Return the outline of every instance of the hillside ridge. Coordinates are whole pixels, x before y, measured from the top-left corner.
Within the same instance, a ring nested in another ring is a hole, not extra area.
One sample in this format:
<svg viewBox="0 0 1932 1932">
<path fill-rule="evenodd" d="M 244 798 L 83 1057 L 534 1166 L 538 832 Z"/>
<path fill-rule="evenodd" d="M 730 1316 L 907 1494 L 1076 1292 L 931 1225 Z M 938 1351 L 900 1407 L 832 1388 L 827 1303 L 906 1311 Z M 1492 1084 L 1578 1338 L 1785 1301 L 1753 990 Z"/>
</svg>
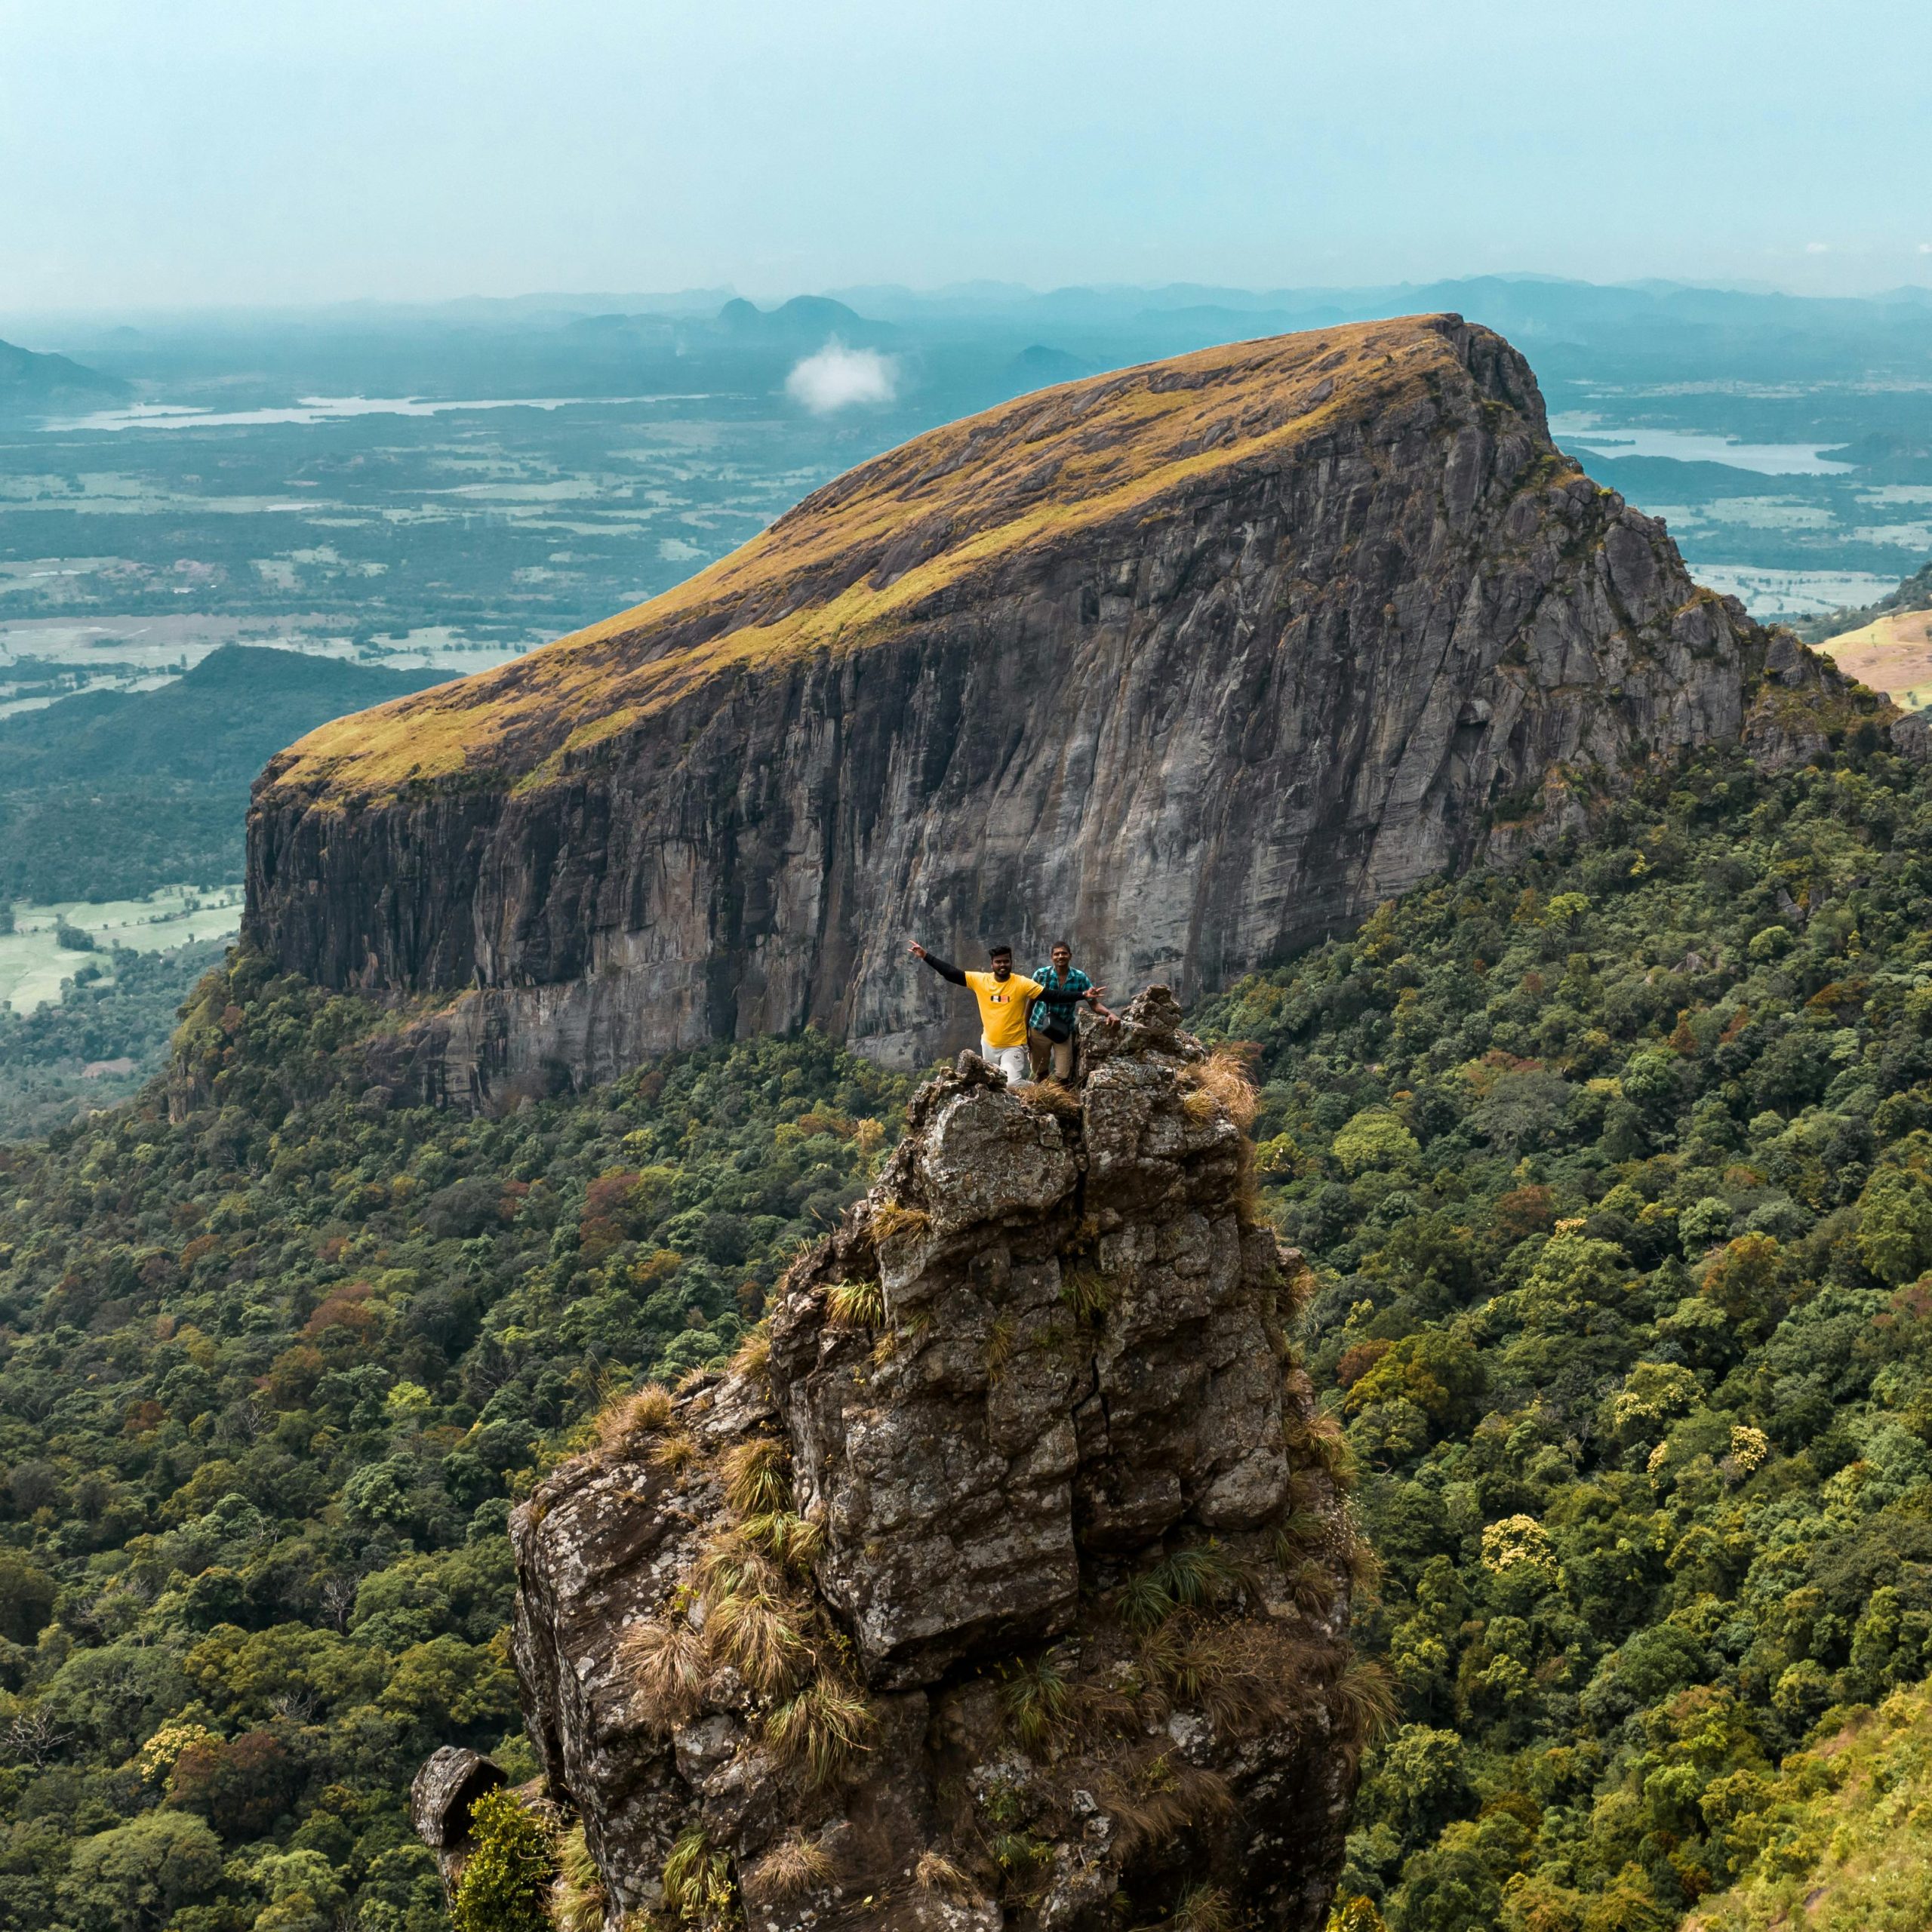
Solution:
<svg viewBox="0 0 1932 1932">
<path fill-rule="evenodd" d="M 1375 904 L 1506 839 L 1543 838 L 1655 761 L 1704 743 L 1748 742 L 1767 764 L 1801 760 L 1878 709 L 1797 643 L 1693 583 L 1663 528 L 1592 483 L 1554 445 L 1527 363 L 1493 333 L 1442 315 L 1241 343 L 1048 390 L 918 438 L 829 484 L 740 551 L 661 598 L 494 671 L 324 728 L 269 763 L 251 807 L 248 932 L 272 958 L 325 985 L 454 1001 L 417 1039 L 417 1091 L 479 1105 L 598 1080 L 666 1048 L 814 1023 L 901 1067 L 970 1041 L 970 1019 L 903 958 L 909 937 L 958 958 L 1001 939 L 1029 953 L 1069 930 L 1097 980 L 1213 987 L 1346 925 Z"/>
<path fill-rule="evenodd" d="M 273 786 L 331 801 L 379 800 L 401 786 L 480 772 L 524 786 L 558 780 L 583 754 L 703 682 L 796 651 L 858 649 L 889 636 L 894 624 L 1023 549 L 1054 546 L 1107 517 L 1149 512 L 1194 478 L 1266 457 L 1370 404 L 1421 401 L 1454 356 L 1454 316 L 1365 325 L 1214 348 L 1029 395 L 918 437 L 833 479 L 730 555 L 659 597 L 453 688 L 434 700 L 400 703 L 312 731 L 271 764 L 264 777 Z M 1520 398 L 1535 427 L 1547 433 L 1540 395 Z"/>
</svg>

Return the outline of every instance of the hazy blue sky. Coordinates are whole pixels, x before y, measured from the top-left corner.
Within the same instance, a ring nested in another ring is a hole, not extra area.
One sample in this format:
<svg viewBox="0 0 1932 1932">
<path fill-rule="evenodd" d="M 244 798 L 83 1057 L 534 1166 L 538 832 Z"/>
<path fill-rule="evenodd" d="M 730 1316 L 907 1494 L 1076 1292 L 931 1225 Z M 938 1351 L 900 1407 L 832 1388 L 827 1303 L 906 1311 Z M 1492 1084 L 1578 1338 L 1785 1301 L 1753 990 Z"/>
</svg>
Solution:
<svg viewBox="0 0 1932 1932">
<path fill-rule="evenodd" d="M 1211 280 L 1254 286 L 1374 281 L 1495 270 L 1752 281 L 1826 291 L 1932 281 L 1932 13 L 1927 0 L 1114 0 L 1091 5 L 1045 0 L 0 0 L 0 308 L 62 309 L 732 285 L 755 296 L 869 281 Z"/>
</svg>

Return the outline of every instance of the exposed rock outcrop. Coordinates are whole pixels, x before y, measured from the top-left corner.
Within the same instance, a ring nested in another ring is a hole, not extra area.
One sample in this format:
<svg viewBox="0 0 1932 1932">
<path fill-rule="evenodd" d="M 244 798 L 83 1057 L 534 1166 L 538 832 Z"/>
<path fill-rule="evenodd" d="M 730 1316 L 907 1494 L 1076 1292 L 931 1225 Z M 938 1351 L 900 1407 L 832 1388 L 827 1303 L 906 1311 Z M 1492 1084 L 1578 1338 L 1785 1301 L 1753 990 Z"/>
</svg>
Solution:
<svg viewBox="0 0 1932 1932">
<path fill-rule="evenodd" d="M 655 1051 L 811 1023 L 909 1066 L 971 1039 L 971 1017 L 902 958 L 909 934 L 949 952 L 1000 937 L 1028 949 L 1069 928 L 1097 978 L 1211 988 L 1358 917 L 1377 901 L 1479 853 L 1497 814 L 1531 826 L 1686 746 L 1749 739 L 1773 759 L 1807 755 L 1836 723 L 1837 674 L 1691 582 L 1664 528 L 1594 485 L 1554 448 L 1528 366 L 1493 333 L 1440 315 L 1238 344 L 1036 394 L 921 437 L 829 485 L 735 555 L 653 603 L 500 669 L 324 728 L 269 764 L 251 809 L 247 934 L 283 964 L 328 986 L 462 996 L 412 1035 L 415 1084 L 460 1100 L 608 1077 Z"/>
<path fill-rule="evenodd" d="M 446 1745 L 433 1753 L 419 1770 L 411 1788 L 411 1820 L 420 1837 L 435 1854 L 447 1895 L 453 1897 L 471 1847 L 471 1817 L 476 1801 L 487 1792 L 506 1783 L 506 1775 L 494 1761 L 472 1749 Z"/>
<path fill-rule="evenodd" d="M 786 1275 L 771 1318 L 768 1348 L 671 1397 L 648 1390 L 606 1421 L 601 1449 L 557 1472 L 512 1518 L 519 1582 L 515 1661 L 552 1795 L 576 1808 L 602 1878 L 611 1924 L 629 1911 L 780 1932 L 814 1926 L 1093 1932 L 1214 1906 L 1275 1932 L 1318 1927 L 1332 1889 L 1372 1683 L 1346 1649 L 1350 1544 L 1325 1433 L 1284 1337 L 1301 1269 L 1244 1212 L 1240 1084 L 1180 1030 L 1172 998 L 1152 989 L 1096 1047 L 1078 1099 L 1054 1089 L 1008 1091 L 971 1055 L 915 1098 L 906 1136 L 868 1198 Z"/>
</svg>

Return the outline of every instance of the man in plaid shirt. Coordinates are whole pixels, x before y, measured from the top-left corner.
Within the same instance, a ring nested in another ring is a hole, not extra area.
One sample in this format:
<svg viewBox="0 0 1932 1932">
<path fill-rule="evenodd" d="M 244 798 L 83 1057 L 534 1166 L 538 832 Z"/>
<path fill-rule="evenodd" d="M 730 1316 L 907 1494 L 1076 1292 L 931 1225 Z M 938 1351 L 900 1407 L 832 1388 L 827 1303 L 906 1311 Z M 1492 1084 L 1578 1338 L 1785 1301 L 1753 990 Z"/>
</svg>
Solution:
<svg viewBox="0 0 1932 1932">
<path fill-rule="evenodd" d="M 1063 940 L 1051 947 L 1050 964 L 1031 976 L 1040 990 L 1029 1010 L 1027 1040 L 1035 1079 L 1045 1078 L 1051 1067 L 1051 1077 L 1063 1084 L 1071 1082 L 1074 1072 L 1078 1007 L 1084 1002 L 1108 1023 L 1117 1023 L 1117 1017 L 1101 1003 L 1104 986 L 1096 986 L 1084 973 L 1072 966 L 1071 946 Z"/>
</svg>

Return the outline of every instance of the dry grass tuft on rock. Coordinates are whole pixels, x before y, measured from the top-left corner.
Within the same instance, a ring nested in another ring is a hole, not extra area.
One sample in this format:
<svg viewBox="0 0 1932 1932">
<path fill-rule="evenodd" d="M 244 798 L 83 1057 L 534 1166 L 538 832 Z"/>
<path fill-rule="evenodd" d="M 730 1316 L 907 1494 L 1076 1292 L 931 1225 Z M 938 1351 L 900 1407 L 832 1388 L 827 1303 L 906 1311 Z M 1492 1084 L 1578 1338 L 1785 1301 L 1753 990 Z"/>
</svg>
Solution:
<svg viewBox="0 0 1932 1932">
<path fill-rule="evenodd" d="M 871 1331 L 881 1328 L 886 1321 L 883 1287 L 878 1280 L 841 1281 L 831 1284 L 826 1291 L 826 1326 L 837 1330 Z"/>
<path fill-rule="evenodd" d="M 709 1608 L 704 1635 L 712 1659 L 735 1670 L 745 1684 L 758 1695 L 769 1699 L 780 1697 L 792 1688 L 810 1662 L 810 1651 L 800 1629 L 797 1612 L 783 1599 L 762 1593 L 746 1593 L 721 1598 Z"/>
<path fill-rule="evenodd" d="M 1235 1804 L 1226 1780 L 1214 1771 L 1190 1764 L 1166 1751 L 1149 1758 L 1143 1758 L 1127 1766 L 1102 1794 L 1102 1802 L 1112 1818 L 1119 1840 L 1131 1850 L 1165 1847 L 1183 1831 L 1229 1817 Z"/>
<path fill-rule="evenodd" d="M 1305 1558 L 1295 1564 L 1289 1573 L 1289 1595 L 1297 1609 L 1306 1617 L 1325 1619 L 1333 1607 L 1336 1588 L 1328 1571 L 1318 1561 Z"/>
<path fill-rule="evenodd" d="M 937 1851 L 928 1848 L 921 1854 L 913 1872 L 914 1882 L 919 1890 L 928 1894 L 958 1901 L 977 1896 L 977 1887 L 959 1866 Z"/>
<path fill-rule="evenodd" d="M 741 1535 L 783 1566 L 801 1574 L 808 1572 L 825 1545 L 824 1525 L 785 1509 L 747 1517 L 740 1526 Z"/>
<path fill-rule="evenodd" d="M 594 1452 L 605 1460 L 617 1460 L 639 1454 L 651 1441 L 669 1429 L 674 1417 L 674 1399 L 669 1390 L 658 1384 L 652 1383 L 614 1399 L 600 1411 L 592 1426 Z"/>
<path fill-rule="evenodd" d="M 732 1376 L 746 1380 L 762 1380 L 768 1374 L 771 1355 L 771 1340 L 768 1321 L 761 1321 L 749 1331 L 728 1364 L 728 1372 Z"/>
<path fill-rule="evenodd" d="M 1048 1657 L 1009 1667 L 1001 1687 L 1002 1703 L 1020 1743 L 1031 1753 L 1054 1752 L 1069 1739 L 1074 1713 L 1073 1688 L 1069 1679 Z"/>
<path fill-rule="evenodd" d="M 1155 1932 L 1236 1932 L 1238 1922 L 1225 1890 L 1214 1886 L 1198 1884 L 1188 1887 L 1183 1891 L 1171 1917 L 1155 1929 Z"/>
<path fill-rule="evenodd" d="M 1197 1088 L 1211 1095 L 1220 1107 L 1244 1134 L 1252 1126 L 1260 1109 L 1260 1095 L 1250 1072 L 1248 1055 L 1238 1048 L 1226 1046 L 1215 1048 L 1206 1061 L 1191 1069 L 1191 1077 Z"/>
<path fill-rule="evenodd" d="M 673 1475 L 682 1472 L 697 1459 L 698 1450 L 695 1441 L 688 1434 L 681 1432 L 663 1436 L 657 1440 L 649 1453 L 649 1460 L 654 1466 Z"/>
<path fill-rule="evenodd" d="M 716 1536 L 705 1546 L 695 1566 L 694 1577 L 697 1589 L 707 1605 L 743 1595 L 776 1595 L 781 1586 L 770 1558 L 741 1530 Z"/>
<path fill-rule="evenodd" d="M 881 1244 L 903 1238 L 923 1238 L 931 1226 L 931 1217 L 924 1210 L 895 1201 L 880 1203 L 872 1211 L 869 1225 L 875 1243 Z"/>
<path fill-rule="evenodd" d="M 1106 1275 L 1096 1266 L 1075 1265 L 1063 1270 L 1060 1300 L 1080 1320 L 1096 1324 L 1105 1316 L 1112 1302 L 1112 1287 Z"/>
<path fill-rule="evenodd" d="M 1213 1609 L 1244 1593 L 1255 1594 L 1257 1586 L 1251 1569 L 1217 1542 L 1211 1541 L 1174 1551 L 1123 1585 L 1114 1601 L 1121 1620 L 1130 1629 L 1144 1633 L 1152 1631 L 1179 1611 Z"/>
<path fill-rule="evenodd" d="M 743 1926 L 742 1915 L 727 1853 L 713 1847 L 702 1829 L 694 1829 L 679 1838 L 666 1862 L 660 1876 L 664 1905 L 677 1924 L 700 1928 L 700 1932 L 722 1932 Z"/>
<path fill-rule="evenodd" d="M 1336 1683 L 1336 1697 L 1339 1717 L 1347 1743 L 1357 1751 L 1367 1748 L 1393 1728 L 1398 1714 L 1398 1699 L 1393 1681 L 1386 1667 L 1379 1660 L 1358 1657 L 1350 1660 Z"/>
<path fill-rule="evenodd" d="M 814 1787 L 823 1788 L 839 1782 L 858 1753 L 866 1749 L 876 1722 L 870 1706 L 856 1689 L 829 1675 L 820 1675 L 788 1701 L 777 1706 L 767 1717 L 764 1727 L 765 1739 L 780 1760 L 804 1767 Z"/>
<path fill-rule="evenodd" d="M 740 1518 L 789 1510 L 792 1502 L 789 1450 L 783 1442 L 774 1437 L 755 1437 L 737 1443 L 724 1455 L 721 1468 L 728 1506 Z"/>
<path fill-rule="evenodd" d="M 652 1617 L 629 1626 L 620 1639 L 616 1655 L 617 1669 L 648 1723 L 665 1730 L 694 1715 L 701 1703 L 710 1673 L 703 1638 L 685 1623 Z"/>
<path fill-rule="evenodd" d="M 798 1829 L 785 1838 L 760 1859 L 747 1878 L 746 1890 L 751 1895 L 790 1903 L 830 1885 L 835 1871 L 832 1857 L 821 1845 Z"/>
<path fill-rule="evenodd" d="M 558 1844 L 558 1873 L 552 1884 L 549 1902 L 549 1916 L 559 1932 L 603 1932 L 608 1898 L 599 1874 L 587 1844 L 583 1826 L 579 1821 L 562 1835 Z"/>
<path fill-rule="evenodd" d="M 1061 1120 L 1078 1121 L 1082 1115 L 1079 1100 L 1073 1092 L 1056 1081 L 1041 1079 L 1014 1090 L 1023 1103 L 1034 1111 L 1046 1113 Z"/>
</svg>

